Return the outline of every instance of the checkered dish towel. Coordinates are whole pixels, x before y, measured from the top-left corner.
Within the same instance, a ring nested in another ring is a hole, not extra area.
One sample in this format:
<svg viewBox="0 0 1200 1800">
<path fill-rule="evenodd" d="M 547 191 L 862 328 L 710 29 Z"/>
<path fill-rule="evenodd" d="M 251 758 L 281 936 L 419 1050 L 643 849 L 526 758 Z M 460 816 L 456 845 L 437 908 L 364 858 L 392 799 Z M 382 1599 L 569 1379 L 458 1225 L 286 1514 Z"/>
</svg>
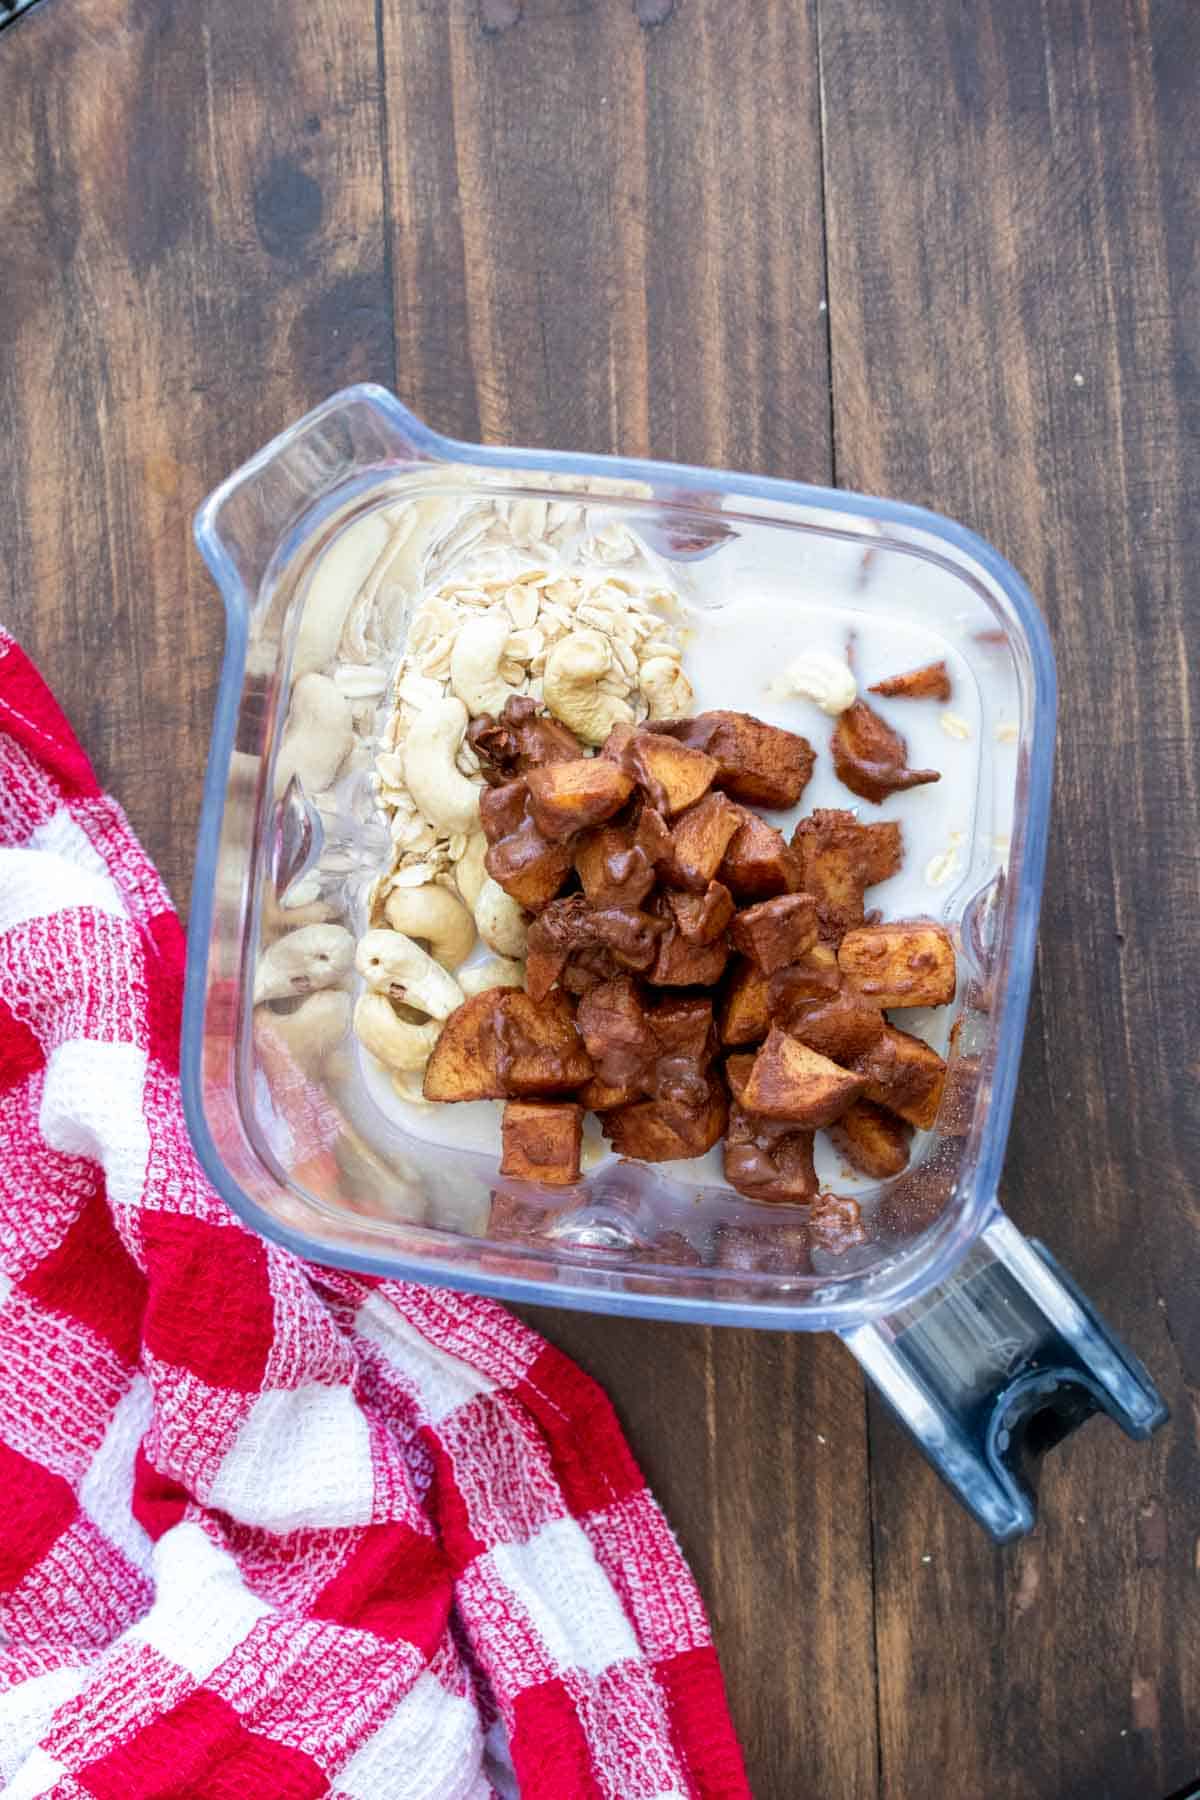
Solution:
<svg viewBox="0 0 1200 1800">
<path fill-rule="evenodd" d="M 244 1230 L 206 1183 L 186 1137 L 175 1070 L 184 941 L 164 890 L 117 805 L 103 794 L 50 693 L 16 644 L 0 635 L 0 1781 L 9 1800 L 235 1800 L 475 1800 L 516 1793 L 539 1800 L 655 1800 L 748 1795 L 701 1600 L 601 1392 L 564 1358 L 490 1301 L 311 1267 Z"/>
</svg>

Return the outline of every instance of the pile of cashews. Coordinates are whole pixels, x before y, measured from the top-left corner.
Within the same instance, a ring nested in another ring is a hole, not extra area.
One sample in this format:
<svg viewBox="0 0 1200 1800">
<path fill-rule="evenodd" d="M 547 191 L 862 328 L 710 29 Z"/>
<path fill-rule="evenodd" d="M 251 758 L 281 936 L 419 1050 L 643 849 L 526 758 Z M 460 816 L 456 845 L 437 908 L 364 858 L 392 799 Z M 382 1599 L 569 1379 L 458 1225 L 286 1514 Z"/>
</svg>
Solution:
<svg viewBox="0 0 1200 1800">
<path fill-rule="evenodd" d="M 351 1027 L 363 1046 L 386 1068 L 402 1098 L 421 1100 L 421 1075 L 446 1018 L 469 996 L 497 986 L 522 987 L 524 966 L 515 956 L 495 954 L 462 969 L 477 944 L 477 922 L 463 901 L 444 887 L 433 885 L 392 891 L 383 906 L 386 925 L 371 928 L 356 942 L 348 928 L 335 923 L 310 924 L 288 932 L 268 948 L 257 965 L 254 1004 L 270 1008 L 269 1027 L 304 1073 L 317 1078 Z M 501 900 L 494 912 L 501 941 L 523 951 L 525 922 L 509 896 L 491 882 Z M 353 1006 L 346 990 L 356 973 L 366 985 Z M 272 1002 L 299 1000 L 291 1010 L 275 1011 Z"/>
</svg>

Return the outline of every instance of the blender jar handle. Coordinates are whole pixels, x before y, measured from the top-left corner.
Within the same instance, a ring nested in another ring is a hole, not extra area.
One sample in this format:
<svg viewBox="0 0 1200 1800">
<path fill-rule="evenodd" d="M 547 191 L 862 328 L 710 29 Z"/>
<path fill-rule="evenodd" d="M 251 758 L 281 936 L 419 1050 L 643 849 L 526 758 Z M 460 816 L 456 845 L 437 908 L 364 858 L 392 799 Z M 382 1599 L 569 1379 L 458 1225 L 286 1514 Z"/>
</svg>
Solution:
<svg viewBox="0 0 1200 1800">
<path fill-rule="evenodd" d="M 1167 1408 L 1144 1369 L 1099 1317 L 1079 1290 L 1040 1242 L 1026 1240 L 1006 1216 L 998 1211 L 964 1260 L 944 1283 L 900 1312 L 841 1334 L 845 1343 L 957 1497 L 999 1543 L 1027 1534 L 1036 1522 L 1036 1503 L 1032 1477 L 1037 1459 L 1098 1410 L 1108 1413 L 1130 1437 L 1145 1438 L 1167 1419 Z"/>
</svg>

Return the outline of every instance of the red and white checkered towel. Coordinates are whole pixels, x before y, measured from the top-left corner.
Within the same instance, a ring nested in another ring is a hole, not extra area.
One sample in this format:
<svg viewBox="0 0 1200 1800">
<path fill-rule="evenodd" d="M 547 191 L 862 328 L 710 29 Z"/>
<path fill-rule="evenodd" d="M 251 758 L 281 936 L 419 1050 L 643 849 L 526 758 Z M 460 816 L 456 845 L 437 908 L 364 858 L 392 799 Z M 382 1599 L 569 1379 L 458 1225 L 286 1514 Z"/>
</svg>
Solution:
<svg viewBox="0 0 1200 1800">
<path fill-rule="evenodd" d="M 309 1267 L 245 1231 L 206 1184 L 186 1138 L 176 1077 L 183 937 L 161 883 L 26 656 L 0 634 L 0 1783 L 9 1799 L 302 1800 L 475 1800 L 517 1792 L 541 1800 L 651 1800 L 748 1794 L 701 1599 L 601 1392 L 563 1357 L 489 1301 Z"/>
</svg>

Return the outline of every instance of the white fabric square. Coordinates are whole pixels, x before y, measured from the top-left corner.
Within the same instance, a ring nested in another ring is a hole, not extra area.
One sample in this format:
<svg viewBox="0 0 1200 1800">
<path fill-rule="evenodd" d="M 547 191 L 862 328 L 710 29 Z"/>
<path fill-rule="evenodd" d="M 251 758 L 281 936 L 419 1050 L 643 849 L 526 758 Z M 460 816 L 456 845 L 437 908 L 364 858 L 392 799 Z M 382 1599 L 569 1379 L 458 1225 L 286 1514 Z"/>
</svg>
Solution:
<svg viewBox="0 0 1200 1800">
<path fill-rule="evenodd" d="M 524 1544 L 502 1544 L 492 1549 L 485 1559 L 532 1622 L 551 1662 L 560 1670 L 578 1668 L 596 1675 L 615 1662 L 639 1655 L 634 1634 L 578 1523 L 565 1517 L 546 1526 Z"/>
<path fill-rule="evenodd" d="M 0 848 L 0 932 L 69 909 L 90 907 L 120 919 L 128 916 L 116 885 L 101 866 L 84 866 L 59 854 L 52 855 L 35 848 Z M 53 819 L 38 830 L 53 828 Z"/>
<path fill-rule="evenodd" d="M 55 813 L 32 831 L 27 841 L 27 848 L 62 858 L 74 866 L 100 878 L 117 894 L 119 914 L 125 914 L 126 910 L 103 859 L 86 834 L 67 808 L 61 806 Z"/>
<path fill-rule="evenodd" d="M 43 1137 L 52 1148 L 68 1154 L 88 1157 L 104 1166 L 109 1202 L 138 1205 L 143 1189 L 150 1140 L 142 1106 L 147 1060 L 146 1051 L 135 1044 L 76 1039 L 57 1045 L 47 1061 L 39 1121 Z"/>
<path fill-rule="evenodd" d="M 153 1396 L 145 1376 L 138 1374 L 112 1414 L 104 1439 L 85 1474 L 79 1490 L 80 1504 L 109 1540 L 118 1546 L 136 1568 L 150 1569 L 153 1541 L 132 1513 L 132 1503 L 137 1449 L 153 1415 Z"/>
<path fill-rule="evenodd" d="M 37 1800 L 37 1796 L 48 1795 L 68 1774 L 65 1766 L 40 1748 L 34 1748 L 3 1789 L 4 1800 Z"/>
<path fill-rule="evenodd" d="M 156 1544 L 151 1558 L 157 1593 L 152 1609 L 129 1630 L 129 1639 L 144 1643 L 202 1685 L 244 1639 L 258 1620 L 274 1610 L 246 1590 L 235 1561 L 194 1522 L 183 1522 L 171 1528 Z"/>
<path fill-rule="evenodd" d="M 355 1317 L 354 1329 L 382 1351 L 390 1365 L 415 1389 L 427 1423 L 435 1424 L 478 1394 L 493 1391 L 495 1385 L 476 1369 L 436 1348 L 381 1295 L 375 1292 L 366 1300 Z"/>
<path fill-rule="evenodd" d="M 677 1548 L 668 1523 L 647 1489 L 617 1504 L 593 1511 L 581 1525 L 634 1627 L 645 1655 L 653 1662 L 711 1644 L 711 1634 L 699 1595 L 694 1590 L 682 1593 L 672 1577 Z"/>
<path fill-rule="evenodd" d="M 78 1693 L 85 1679 L 85 1670 L 73 1667 L 62 1667 L 41 1675 L 31 1677 L 0 1693 L 0 1783 L 10 1782 L 45 1732 L 47 1724 L 58 1707 Z"/>
<path fill-rule="evenodd" d="M 489 1787 L 481 1772 L 483 1743 L 475 1708 L 468 1700 L 450 1695 L 432 1673 L 421 1675 L 392 1715 L 362 1745 L 334 1779 L 332 1794 L 340 1800 L 425 1800 L 433 1794 L 442 1800 L 484 1800 Z"/>
<path fill-rule="evenodd" d="M 281 1533 L 302 1529 L 362 1525 L 373 1517 L 374 1475 L 368 1426 L 351 1389 L 310 1384 L 296 1389 L 264 1393 L 255 1402 L 221 1464 L 207 1497 L 207 1503 L 245 1523 Z"/>
</svg>

